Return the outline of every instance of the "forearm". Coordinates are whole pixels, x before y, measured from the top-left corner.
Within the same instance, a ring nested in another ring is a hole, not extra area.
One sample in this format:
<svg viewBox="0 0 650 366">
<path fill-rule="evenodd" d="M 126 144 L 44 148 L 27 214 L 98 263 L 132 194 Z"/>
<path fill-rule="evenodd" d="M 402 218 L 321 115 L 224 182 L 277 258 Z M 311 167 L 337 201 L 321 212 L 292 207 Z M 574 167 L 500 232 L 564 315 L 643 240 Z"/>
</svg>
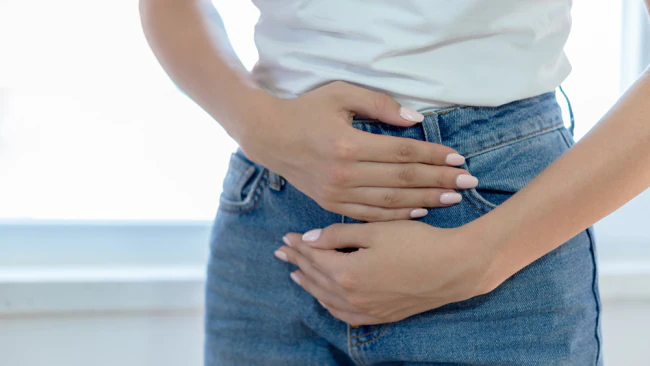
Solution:
<svg viewBox="0 0 650 366">
<path fill-rule="evenodd" d="M 488 245 L 496 256 L 488 281 L 502 281 L 543 255 L 549 252 L 629 201 L 650 186 L 650 72 L 646 71 L 600 122 L 576 144 L 516 194 L 491 212 L 469 224 L 470 230 L 484 245 Z"/>
<path fill-rule="evenodd" d="M 255 121 L 262 117 L 263 106 L 272 103 L 275 98 L 258 87 L 252 80 L 249 74 L 238 59 L 229 42 L 220 17 L 210 1 L 198 0 L 187 1 L 167 0 L 140 0 L 140 12 L 143 29 L 150 46 L 164 69 L 175 83 L 191 98 L 220 123 L 235 140 L 239 141 L 242 120 Z"/>
</svg>

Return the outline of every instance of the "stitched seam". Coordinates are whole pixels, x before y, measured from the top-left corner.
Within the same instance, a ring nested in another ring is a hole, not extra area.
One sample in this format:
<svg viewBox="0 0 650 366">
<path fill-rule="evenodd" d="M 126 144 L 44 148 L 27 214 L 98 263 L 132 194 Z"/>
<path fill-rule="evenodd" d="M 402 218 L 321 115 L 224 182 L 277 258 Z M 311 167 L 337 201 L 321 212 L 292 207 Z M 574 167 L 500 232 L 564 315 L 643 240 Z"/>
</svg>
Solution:
<svg viewBox="0 0 650 366">
<path fill-rule="evenodd" d="M 476 200 L 483 205 L 489 208 L 489 209 L 493 209 L 499 206 L 491 202 L 484 197 L 474 188 L 468 190 L 468 195 L 475 199 Z"/>
<path fill-rule="evenodd" d="M 477 191 L 475 195 L 475 193 L 470 190 L 464 196 L 463 194 L 463 199 L 468 203 L 476 210 L 482 213 L 488 213 L 499 205 L 493 205 L 496 207 L 491 207 L 485 203 L 481 202 L 481 198 L 487 202 L 490 202 L 481 197 L 482 198 L 476 197 Z M 508 143 L 513 142 L 518 140 L 529 136 L 543 133 L 560 127 L 565 125 L 562 123 L 560 124 L 554 125 L 537 131 L 526 134 L 510 140 L 481 149 L 474 153 L 466 154 L 465 157 L 468 158 L 476 156 L 478 152 L 499 146 Z M 490 207 L 488 210 L 483 209 L 478 207 L 477 206 L 467 195 L 470 195 L 472 199 L 480 202 L 484 205 Z M 561 134 L 565 142 L 570 147 L 566 141 L 563 132 Z"/>
<path fill-rule="evenodd" d="M 355 348 L 353 345 L 351 334 L 351 327 L 348 323 L 347 327 L 348 343 L 348 352 L 350 356 L 350 357 L 354 362 L 354 363 L 358 365 L 362 365 L 364 363 L 362 355 L 360 354 L 357 355 L 355 352 Z"/>
<path fill-rule="evenodd" d="M 486 150 L 496 148 L 527 137 L 532 137 L 532 135 L 536 135 L 559 127 L 564 126 L 563 121 L 562 123 L 554 125 L 522 135 L 513 138 L 508 140 L 499 142 L 497 143 L 463 155 L 467 158 L 472 157 Z"/>
<path fill-rule="evenodd" d="M 468 106 L 458 106 L 456 107 L 452 107 L 451 109 L 442 111 L 442 112 L 435 111 L 429 112 L 422 114 L 425 116 L 429 116 L 435 114 L 442 115 L 464 108 Z"/>
<path fill-rule="evenodd" d="M 596 308 L 596 324 L 594 336 L 596 340 L 597 346 L 597 352 L 595 365 L 597 365 L 599 360 L 601 356 L 601 342 L 600 338 L 598 334 L 598 327 L 600 320 L 600 306 L 596 290 L 597 274 L 597 266 L 595 250 L 595 242 L 589 230 L 585 230 L 588 236 L 590 241 L 590 250 L 592 258 L 592 262 L 594 267 L 593 273 L 592 292 L 594 297 Z"/>
<path fill-rule="evenodd" d="M 462 195 L 463 199 L 464 200 L 470 204 L 473 208 L 481 213 L 488 213 L 489 211 L 484 210 L 477 207 L 472 201 L 468 199 L 466 195 Z"/>
<path fill-rule="evenodd" d="M 251 200 L 255 202 L 250 208 L 244 209 L 229 208 L 225 207 L 220 203 L 218 209 L 225 212 L 242 214 L 249 212 L 253 210 L 258 206 L 261 201 L 261 197 L 263 192 L 264 186 L 268 180 L 268 172 L 269 171 L 265 170 L 262 177 L 258 187 L 256 190 L 254 198 Z M 225 206 L 229 205 L 227 202 Z"/>
<path fill-rule="evenodd" d="M 364 334 L 353 336 L 351 337 L 354 338 L 358 338 L 371 335 L 371 334 L 376 333 L 377 329 L 374 329 L 374 330 Z"/>
<path fill-rule="evenodd" d="M 367 344 L 374 342 L 383 336 L 384 332 L 388 326 L 388 324 L 384 324 L 384 325 L 379 333 L 375 338 L 371 339 L 370 340 L 355 344 L 355 345 L 353 346 L 358 347 L 362 345 Z"/>
</svg>

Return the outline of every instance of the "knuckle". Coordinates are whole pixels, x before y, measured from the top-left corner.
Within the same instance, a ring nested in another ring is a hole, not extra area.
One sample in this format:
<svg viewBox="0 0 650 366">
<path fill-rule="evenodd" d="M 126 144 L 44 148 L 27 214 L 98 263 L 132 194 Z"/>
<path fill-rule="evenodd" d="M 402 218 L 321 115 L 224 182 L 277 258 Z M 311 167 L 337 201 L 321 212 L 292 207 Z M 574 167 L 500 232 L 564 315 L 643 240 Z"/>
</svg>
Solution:
<svg viewBox="0 0 650 366">
<path fill-rule="evenodd" d="M 438 169 L 437 174 L 435 174 L 434 182 L 437 187 L 445 187 L 447 182 L 449 182 L 451 177 L 450 176 L 449 171 L 446 169 Z"/>
<path fill-rule="evenodd" d="M 358 154 L 359 149 L 358 145 L 352 143 L 344 139 L 340 139 L 340 140 L 336 142 L 333 151 L 334 157 L 338 159 L 345 160 L 350 160 Z"/>
<path fill-rule="evenodd" d="M 397 148 L 395 157 L 397 161 L 402 162 L 406 162 L 411 160 L 415 154 L 415 149 L 409 144 L 405 143 L 401 143 Z"/>
<path fill-rule="evenodd" d="M 430 151 L 427 152 L 425 157 L 423 158 L 425 159 L 424 163 L 432 165 L 445 165 L 446 163 L 446 157 L 448 153 L 439 150 L 437 146 L 430 146 Z"/>
<path fill-rule="evenodd" d="M 354 289 L 356 285 L 356 281 L 352 274 L 348 271 L 341 271 L 336 277 L 336 281 L 342 289 L 349 291 Z"/>
<path fill-rule="evenodd" d="M 414 168 L 412 167 L 408 167 L 401 169 L 398 175 L 399 180 L 404 183 L 412 183 L 415 181 L 417 174 Z"/>
<path fill-rule="evenodd" d="M 390 102 L 390 98 L 387 94 L 381 93 L 375 93 L 373 98 L 374 100 L 374 107 L 376 111 L 380 114 L 384 112 L 387 108 Z"/>
<path fill-rule="evenodd" d="M 433 191 L 425 193 L 423 200 L 423 204 L 427 207 L 432 207 L 436 206 L 440 204 L 440 193 Z"/>
<path fill-rule="evenodd" d="M 352 179 L 352 174 L 349 168 L 341 166 L 336 166 L 330 168 L 328 172 L 328 180 L 331 184 L 336 185 L 343 185 L 349 183 Z"/>
<path fill-rule="evenodd" d="M 389 192 L 382 195 L 382 201 L 385 205 L 392 206 L 397 204 L 401 201 L 399 196 L 394 192 Z"/>
</svg>

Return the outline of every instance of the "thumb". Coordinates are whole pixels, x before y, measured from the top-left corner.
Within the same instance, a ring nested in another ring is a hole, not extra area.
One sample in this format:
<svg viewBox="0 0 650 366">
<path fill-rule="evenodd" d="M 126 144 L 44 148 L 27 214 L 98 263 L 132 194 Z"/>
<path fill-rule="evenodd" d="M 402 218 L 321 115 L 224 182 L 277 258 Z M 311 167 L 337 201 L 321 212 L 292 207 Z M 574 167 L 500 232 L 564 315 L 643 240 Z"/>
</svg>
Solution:
<svg viewBox="0 0 650 366">
<path fill-rule="evenodd" d="M 303 242 L 307 243 L 310 247 L 322 249 L 357 248 L 367 248 L 369 245 L 368 235 L 366 235 L 366 224 L 335 224 L 323 229 L 317 229 L 311 230 L 303 234 L 302 238 Z"/>
<path fill-rule="evenodd" d="M 407 127 L 423 121 L 424 116 L 415 110 L 401 105 L 385 93 L 374 91 L 357 86 L 345 83 L 341 83 L 337 88 L 336 92 L 342 94 L 340 99 L 344 103 L 343 108 L 350 112 L 379 120 L 385 123 L 397 126 Z"/>
</svg>

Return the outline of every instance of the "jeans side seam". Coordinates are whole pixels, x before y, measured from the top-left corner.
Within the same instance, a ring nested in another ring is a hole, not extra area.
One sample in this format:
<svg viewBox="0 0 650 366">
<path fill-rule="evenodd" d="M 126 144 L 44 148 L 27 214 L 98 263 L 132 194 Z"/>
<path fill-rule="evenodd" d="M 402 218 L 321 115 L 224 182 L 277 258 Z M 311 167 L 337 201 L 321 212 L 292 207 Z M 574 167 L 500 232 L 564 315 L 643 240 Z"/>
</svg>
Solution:
<svg viewBox="0 0 650 366">
<path fill-rule="evenodd" d="M 597 348 L 597 352 L 596 356 L 595 365 L 598 365 L 601 355 L 601 340 L 598 331 L 600 320 L 600 311 L 601 306 L 599 302 L 599 298 L 597 292 L 597 266 L 595 248 L 595 240 L 587 228 L 586 232 L 589 238 L 590 242 L 590 250 L 592 258 L 592 262 L 594 267 L 593 273 L 592 292 L 594 299 L 596 307 L 596 325 L 594 331 L 594 336 L 596 340 Z"/>
</svg>

